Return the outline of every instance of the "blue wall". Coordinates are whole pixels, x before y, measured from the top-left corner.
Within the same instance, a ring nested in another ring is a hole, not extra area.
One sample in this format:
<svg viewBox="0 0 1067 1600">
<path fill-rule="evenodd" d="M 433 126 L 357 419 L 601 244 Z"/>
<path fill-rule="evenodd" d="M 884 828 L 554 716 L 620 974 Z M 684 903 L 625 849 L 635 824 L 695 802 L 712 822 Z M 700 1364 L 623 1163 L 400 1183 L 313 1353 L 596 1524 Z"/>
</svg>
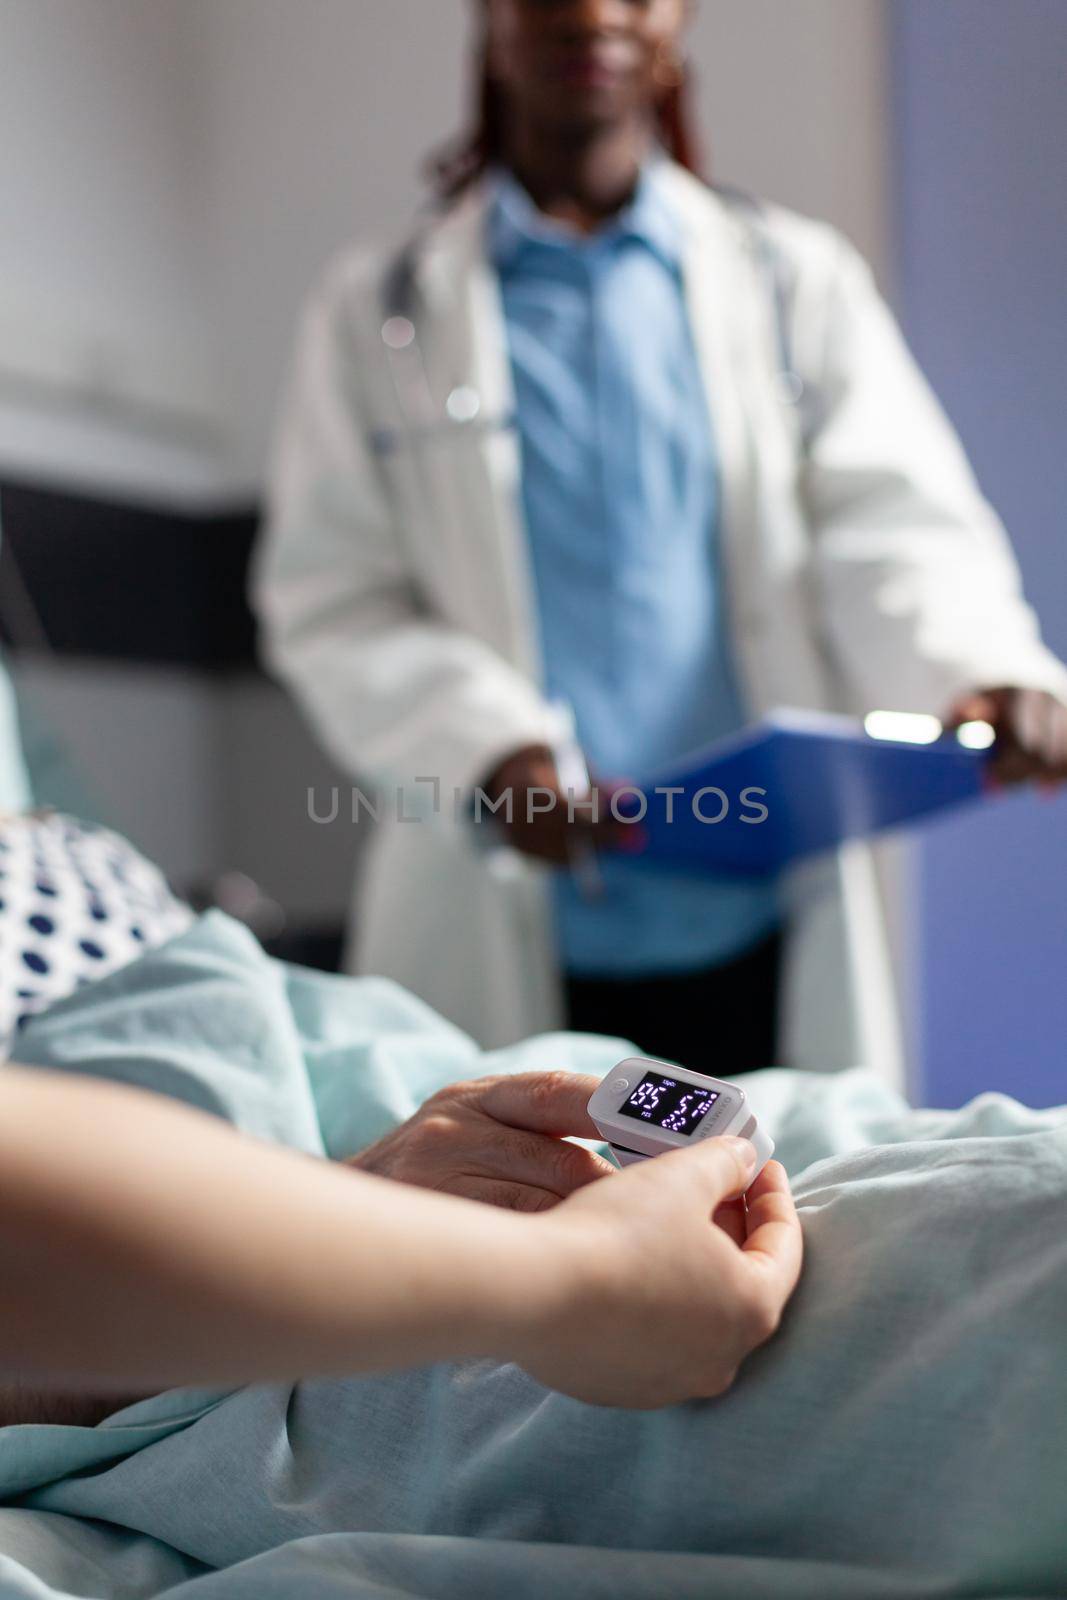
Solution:
<svg viewBox="0 0 1067 1600">
<path fill-rule="evenodd" d="M 963 436 L 987 493 L 1011 529 L 1029 591 L 1053 647 L 1067 656 L 1067 3 L 1063 0 L 889 0 L 895 79 L 898 270 L 904 323 L 913 346 Z M 986 1088 L 1003 1088 L 1034 1104 L 1067 1103 L 1067 798 L 1009 797 L 975 816 L 936 825 L 921 844 L 918 931 L 920 1063 L 926 1101 L 951 1106 Z"/>
</svg>

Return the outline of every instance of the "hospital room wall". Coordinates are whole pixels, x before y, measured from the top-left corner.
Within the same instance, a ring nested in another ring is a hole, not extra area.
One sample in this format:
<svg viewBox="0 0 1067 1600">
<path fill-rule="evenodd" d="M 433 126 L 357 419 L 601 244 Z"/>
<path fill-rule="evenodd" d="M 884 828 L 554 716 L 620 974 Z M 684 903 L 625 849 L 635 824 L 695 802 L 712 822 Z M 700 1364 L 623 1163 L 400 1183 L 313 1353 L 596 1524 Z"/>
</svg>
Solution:
<svg viewBox="0 0 1067 1600">
<path fill-rule="evenodd" d="M 204 513 L 249 495 L 228 436 L 223 393 L 205 176 L 210 167 L 199 44 L 184 0 L 0 0 L 0 474 L 15 481 L 74 490 L 126 505 Z M 33 727 L 51 729 L 69 755 L 71 803 L 115 823 L 161 861 L 181 886 L 204 885 L 234 863 L 266 878 L 301 918 L 335 906 L 348 863 L 344 841 L 301 835 L 302 791 L 274 757 L 280 743 L 304 782 L 326 783 L 336 776 L 278 690 L 244 677 L 222 680 L 184 669 L 22 653 L 15 668 L 24 709 Z M 295 837 L 299 845 L 272 853 L 268 841 Z M 212 532 L 192 521 L 190 538 L 209 539 Z M 125 601 L 132 611 L 144 602 L 132 588 Z"/>
<path fill-rule="evenodd" d="M 1067 95 L 1067 7 L 1059 0 L 893 0 L 897 274 L 907 333 L 959 429 L 985 488 L 1011 532 L 1027 586 L 1051 646 L 1067 657 L 1067 542 L 1064 538 L 1067 468 L 1063 431 L 1067 408 Z M 1067 1019 L 1067 797 L 1022 796 L 932 829 L 920 851 L 914 963 L 919 982 L 915 1052 L 930 1101 L 954 1105 L 989 1087 L 1005 1088 L 1031 1104 L 1061 1104 L 1067 1096 L 1064 1056 Z"/>
<path fill-rule="evenodd" d="M 186 429 L 183 403 L 155 417 L 146 402 L 179 370 L 185 375 L 174 387 L 188 409 L 190 389 L 211 393 L 207 370 L 211 339 L 202 313 L 207 284 L 195 212 L 195 118 L 189 86 L 190 42 L 179 5 L 128 0 L 0 0 L 0 472 L 33 483 L 57 483 L 124 498 L 178 500 L 217 492 L 220 461 L 201 428 Z M 19 659 L 18 682 L 34 713 L 56 729 L 107 815 L 144 821 L 144 833 L 184 878 L 213 856 L 214 832 L 210 715 L 201 686 L 181 672 L 143 673 L 96 663 Z M 122 397 L 132 391 L 139 401 L 125 410 Z"/>
<path fill-rule="evenodd" d="M 58 471 L 84 482 L 123 484 L 129 492 L 214 493 L 220 449 L 211 449 L 212 337 L 203 312 L 208 290 L 196 181 L 200 165 L 192 42 L 181 5 L 168 0 L 147 7 L 138 0 L 0 0 L 0 452 L 5 466 L 16 465 L 26 473 Z"/>
</svg>

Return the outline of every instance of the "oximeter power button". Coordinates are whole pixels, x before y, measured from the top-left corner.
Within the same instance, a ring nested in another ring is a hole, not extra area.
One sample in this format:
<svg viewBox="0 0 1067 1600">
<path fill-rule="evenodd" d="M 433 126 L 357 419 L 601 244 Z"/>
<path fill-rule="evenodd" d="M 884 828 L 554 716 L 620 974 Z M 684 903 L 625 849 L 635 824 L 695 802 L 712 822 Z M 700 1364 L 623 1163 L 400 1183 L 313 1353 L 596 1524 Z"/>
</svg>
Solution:
<svg viewBox="0 0 1067 1600">
<path fill-rule="evenodd" d="M 630 1084 L 628 1079 L 624 1078 L 618 1078 L 613 1081 L 611 1087 L 613 1091 L 621 1092 L 629 1088 Z"/>
</svg>

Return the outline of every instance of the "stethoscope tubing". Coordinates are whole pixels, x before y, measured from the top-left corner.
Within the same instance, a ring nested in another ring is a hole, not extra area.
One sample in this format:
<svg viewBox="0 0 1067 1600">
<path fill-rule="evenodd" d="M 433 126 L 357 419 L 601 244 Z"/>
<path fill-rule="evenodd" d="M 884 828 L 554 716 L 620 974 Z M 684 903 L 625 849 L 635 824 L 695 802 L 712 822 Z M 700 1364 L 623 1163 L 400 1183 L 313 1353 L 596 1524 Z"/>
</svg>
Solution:
<svg viewBox="0 0 1067 1600">
<path fill-rule="evenodd" d="M 379 456 L 390 456 L 409 446 L 417 459 L 420 476 L 428 480 L 427 448 L 463 438 L 512 430 L 517 425 L 515 416 L 487 417 L 482 414 L 482 396 L 470 383 L 457 383 L 439 408 L 435 399 L 419 331 L 417 266 L 431 218 L 391 261 L 383 277 L 381 297 L 384 316 L 381 331 L 400 428 L 376 430 L 371 436 L 372 447 Z M 765 278 L 774 313 L 778 396 L 783 406 L 800 411 L 810 397 L 809 388 L 795 366 L 790 331 L 790 286 L 788 265 L 763 224 L 761 202 L 742 191 L 719 189 L 720 196 L 746 224 L 756 266 Z"/>
</svg>

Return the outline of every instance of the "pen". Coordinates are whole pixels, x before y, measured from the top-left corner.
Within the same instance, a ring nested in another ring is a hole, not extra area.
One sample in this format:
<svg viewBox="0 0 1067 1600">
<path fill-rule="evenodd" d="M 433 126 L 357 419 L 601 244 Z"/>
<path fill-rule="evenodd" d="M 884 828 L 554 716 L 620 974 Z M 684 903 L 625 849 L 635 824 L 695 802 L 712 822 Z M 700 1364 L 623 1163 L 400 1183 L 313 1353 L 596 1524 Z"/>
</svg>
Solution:
<svg viewBox="0 0 1067 1600">
<path fill-rule="evenodd" d="M 573 709 L 565 703 L 555 701 L 553 708 L 558 717 L 559 731 L 552 748 L 561 791 L 567 796 L 572 805 L 589 800 L 593 793 L 593 784 L 582 746 L 578 739 Z M 604 884 L 595 846 L 590 839 L 583 838 L 573 829 L 568 829 L 566 840 L 569 869 L 583 900 L 591 903 L 604 897 Z"/>
</svg>

